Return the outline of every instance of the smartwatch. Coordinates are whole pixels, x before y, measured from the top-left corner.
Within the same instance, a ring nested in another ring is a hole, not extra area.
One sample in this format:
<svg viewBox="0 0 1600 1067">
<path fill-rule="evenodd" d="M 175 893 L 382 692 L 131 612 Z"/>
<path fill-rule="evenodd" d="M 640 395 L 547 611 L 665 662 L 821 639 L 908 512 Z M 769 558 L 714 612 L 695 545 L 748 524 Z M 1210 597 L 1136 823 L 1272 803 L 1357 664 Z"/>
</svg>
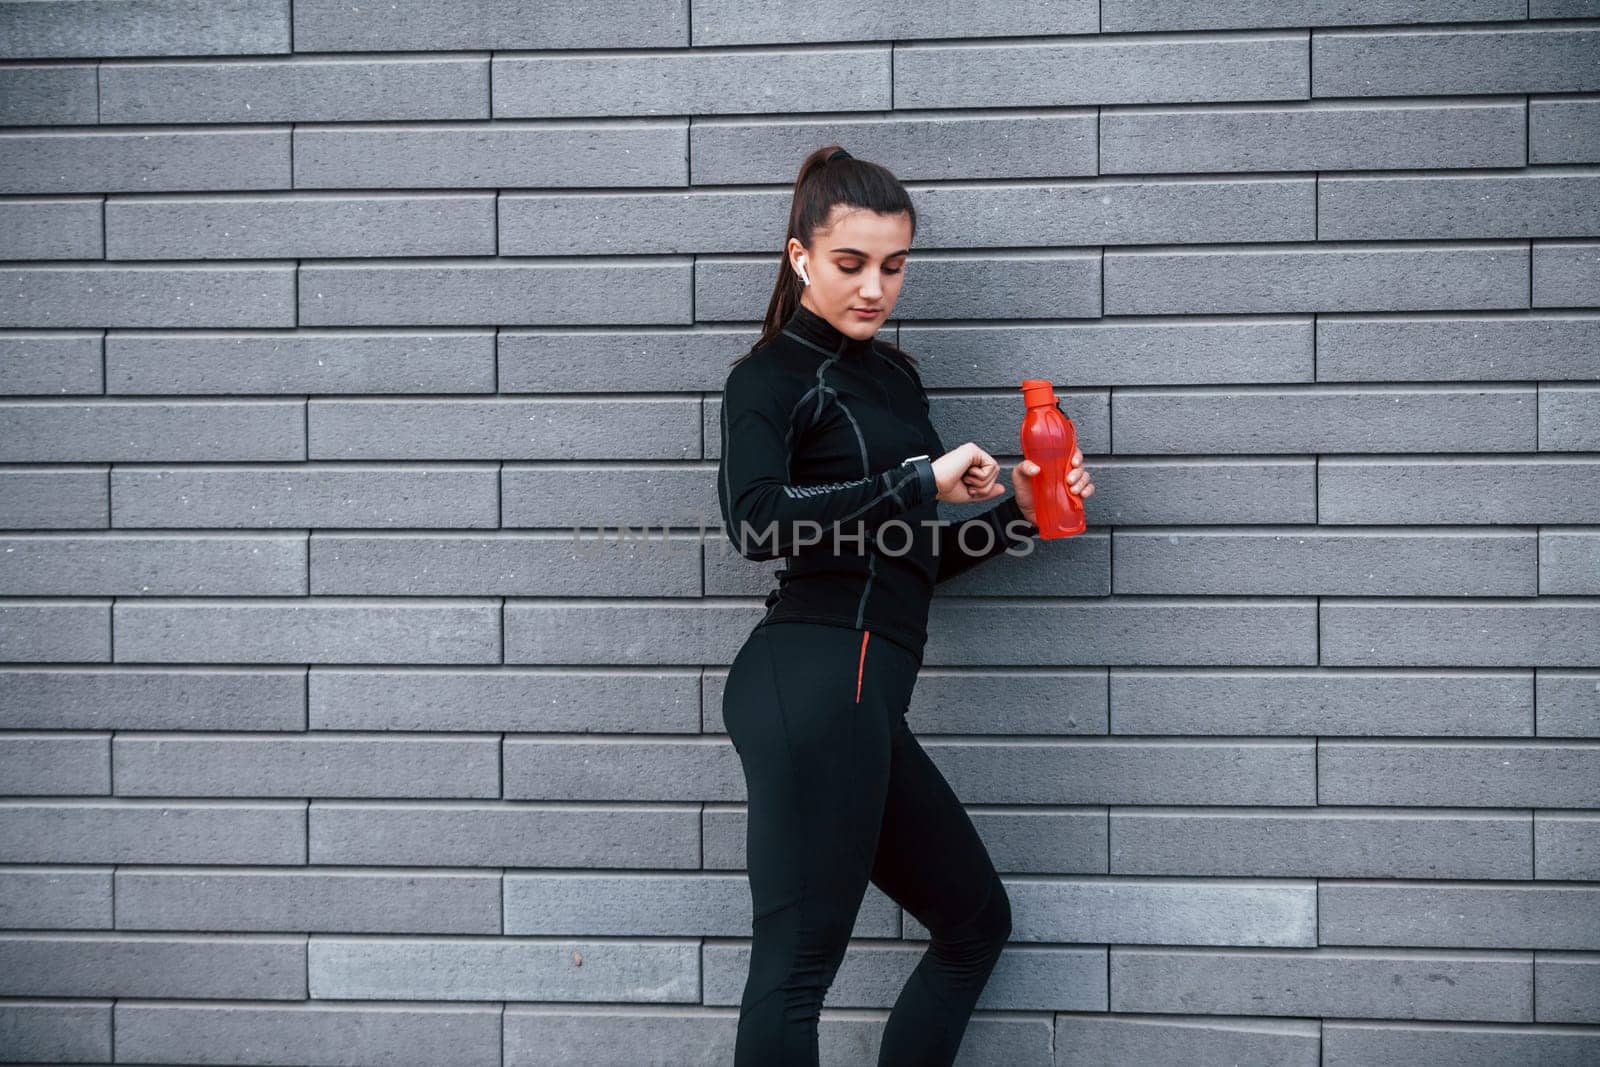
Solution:
<svg viewBox="0 0 1600 1067">
<path fill-rule="evenodd" d="M 915 456 L 909 457 L 902 461 L 902 466 L 910 465 L 915 471 L 918 477 L 919 491 L 918 503 L 923 503 L 937 498 L 937 483 L 930 457 L 927 453 Z"/>
</svg>

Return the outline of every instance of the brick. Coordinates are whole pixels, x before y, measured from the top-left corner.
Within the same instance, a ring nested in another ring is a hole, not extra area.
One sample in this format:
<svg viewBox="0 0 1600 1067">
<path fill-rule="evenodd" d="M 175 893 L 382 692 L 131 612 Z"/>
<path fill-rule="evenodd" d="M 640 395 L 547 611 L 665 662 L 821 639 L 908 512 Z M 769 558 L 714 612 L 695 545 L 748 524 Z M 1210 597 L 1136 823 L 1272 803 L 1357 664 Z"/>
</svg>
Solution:
<svg viewBox="0 0 1600 1067">
<path fill-rule="evenodd" d="M 1588 666 L 1600 661 L 1600 599 L 1578 597 L 1515 597 L 1475 598 L 1462 603 L 1441 599 L 1329 598 L 1320 600 L 1319 661 L 1326 666 Z"/>
<path fill-rule="evenodd" d="M 417 536 L 394 533 L 367 535 L 314 533 L 311 537 L 310 592 L 315 595 L 699 597 L 702 584 L 697 542 L 690 538 L 635 535 L 629 538 L 580 530 L 527 534 L 502 531 L 492 535 L 448 534 Z M 0 580 L 8 570 L 0 565 Z"/>
<path fill-rule="evenodd" d="M 756 119 L 725 117 L 695 122 L 689 129 L 690 174 L 695 185 L 793 183 L 795 162 L 816 147 L 837 139 L 871 158 L 888 161 L 900 180 L 1060 178 L 1098 174 L 1098 126 L 1094 107 L 1016 114 L 998 110 L 949 115 L 911 111 L 857 114 L 842 118 L 781 115 Z M 796 34 L 809 32 L 812 27 L 791 17 L 781 19 L 781 43 L 793 43 Z M 831 39 L 851 31 L 870 11 L 855 11 L 849 24 L 839 23 L 827 28 Z M 753 26 L 755 9 L 740 5 L 736 24 L 741 32 Z M 922 14 L 935 8 L 902 9 L 902 15 Z"/>
<path fill-rule="evenodd" d="M 511 737 L 504 742 L 504 796 L 509 799 L 561 800 L 631 800 L 676 801 L 745 800 L 745 783 L 737 754 L 726 739 L 638 740 L 627 738 L 603 738 L 594 740 Z"/>
<path fill-rule="evenodd" d="M 487 194 L 353 195 L 310 193 L 287 196 L 234 196 L 223 199 L 130 199 L 116 195 L 106 200 L 106 259 L 199 259 L 222 260 L 335 256 L 355 258 L 388 257 L 463 256 L 494 254 L 496 240 L 493 198 Z"/>
<path fill-rule="evenodd" d="M 0 468 L 0 529 L 98 529 L 109 525 L 108 467 L 53 465 L 42 467 L 18 467 Z"/>
<path fill-rule="evenodd" d="M 1259 883 L 1199 879 L 1151 880 L 1113 879 L 1020 879 L 1006 883 L 1013 910 L 1013 940 L 1020 942 L 1086 942 L 1182 944 L 1242 946 L 1310 946 L 1316 943 L 1315 885 L 1308 883 Z"/>
<path fill-rule="evenodd" d="M 500 1067 L 502 1006 L 411 1004 L 403 1008 L 329 1005 L 312 1002 L 302 1005 L 225 1005 L 119 1002 L 116 1013 L 115 1042 L 120 1056 L 142 1062 L 185 1062 L 220 1056 L 246 1060 L 266 1056 L 289 1062 L 311 1062 L 320 1057 L 352 1063 L 426 1064 L 448 1062 L 466 1067 Z"/>
<path fill-rule="evenodd" d="M 920 360 L 919 373 L 931 393 L 950 388 L 989 388 L 1001 381 L 1010 386 L 1014 367 L 1026 367 L 1038 376 L 1076 387 L 1308 382 L 1315 377 L 1312 321 L 1308 315 L 1260 319 L 1052 322 L 1013 325 L 961 324 L 949 326 L 908 323 L 899 332 L 898 342 Z M 1082 434 L 1085 411 L 1069 398 L 1062 406 Z M 1058 397 L 1069 390 L 1058 386 Z"/>
<path fill-rule="evenodd" d="M 111 601 L 107 599 L 84 601 L 62 602 L 38 598 L 0 599 L 0 661 L 11 663 L 44 662 L 108 662 L 111 658 Z"/>
<path fill-rule="evenodd" d="M 1526 245 L 1420 246 L 1413 243 L 1388 247 L 1320 245 L 1254 248 L 1237 246 L 1177 251 L 1154 249 L 1109 249 L 1105 255 L 1104 311 L 1113 315 L 1522 309 L 1530 304 Z"/>
<path fill-rule="evenodd" d="M 1311 30 L 1312 96 L 1382 96 L 1595 91 L 1600 88 L 1600 30 L 1587 27 L 1567 27 L 1559 25 L 1521 28 L 1475 27 L 1353 31 Z"/>
<path fill-rule="evenodd" d="M 426 0 L 398 0 L 382 8 L 352 6 L 339 0 L 298 0 L 294 5 L 294 40 L 298 51 L 374 51 L 602 48 L 663 48 L 687 44 L 688 8 L 682 0 L 610 1 L 592 8 L 553 8 L 536 0 L 465 0 L 446 9 Z"/>
<path fill-rule="evenodd" d="M 163 736 L 135 733 L 118 735 L 113 741 L 114 789 L 118 796 L 286 797 L 291 796 L 364 797 L 499 797 L 499 737 L 321 736 L 314 734 Z"/>
<path fill-rule="evenodd" d="M 16 295 L 14 304 L 0 311 L 0 325 L 22 327 L 277 327 L 294 325 L 294 267 L 278 264 L 244 263 L 228 266 L 165 266 L 90 264 L 75 262 L 54 267 L 25 266 L 0 268 L 0 283 Z"/>
<path fill-rule="evenodd" d="M 628 322 L 680 323 L 687 319 L 683 288 L 691 265 L 687 262 L 624 264 L 608 262 L 580 265 L 514 259 L 464 258 L 433 265 L 413 261 L 363 266 L 332 262 L 306 264 L 299 269 L 299 321 L 306 325 L 364 326 L 368 325 L 479 326 L 496 323 L 598 324 Z M 606 292 L 626 289 L 631 297 L 624 306 L 606 298 Z"/>
<path fill-rule="evenodd" d="M 571 1062 L 626 1063 L 647 1047 L 651 1055 L 676 1064 L 733 1062 L 737 1026 L 736 1013 L 725 1009 L 686 1008 L 671 1010 L 632 1011 L 624 1009 L 564 1010 L 560 1008 L 507 1004 L 501 1014 L 505 1065 Z M 832 1044 L 827 1038 L 835 1027 L 827 1017 L 819 1023 L 819 1044 L 826 1049 Z"/>
<path fill-rule="evenodd" d="M 290 668 L 255 670 L 229 668 L 207 669 L 119 667 L 79 668 L 0 668 L 0 728 L 54 730 L 175 730 L 274 731 L 302 729 L 306 726 L 305 670 Z"/>
<path fill-rule="evenodd" d="M 1281 99 L 1304 99 L 1310 95 L 1310 71 L 1304 33 L 1265 33 L 1225 37 L 1153 39 L 1094 38 L 1022 44 L 900 45 L 895 49 L 895 108 L 1011 107 Z"/>
<path fill-rule="evenodd" d="M 1217 804 L 1273 806 L 1310 805 L 1316 802 L 1315 745 L 1299 740 L 1198 741 L 1179 738 L 1140 740 L 1100 738 L 1060 740 L 1048 743 L 962 740 L 924 742 L 923 746 L 964 803 L 1001 804 Z"/>
<path fill-rule="evenodd" d="M 1432 739 L 1383 741 L 1325 740 L 1318 744 L 1317 803 L 1322 804 L 1357 804 L 1407 806 L 1586 808 L 1600 806 L 1600 742 L 1572 741 L 1562 743 L 1513 738 L 1498 742 Z"/>
<path fill-rule="evenodd" d="M 754 343 L 759 331 L 698 325 L 690 327 L 672 326 L 633 329 L 627 327 L 587 329 L 555 328 L 502 328 L 497 333 L 498 385 L 500 394 L 551 392 L 602 392 L 708 390 L 721 391 L 730 362 Z M 501 242 L 511 241 L 510 221 L 521 213 L 517 203 L 509 194 L 500 198 Z"/>
<path fill-rule="evenodd" d="M 92 125 L 99 121 L 96 74 L 97 63 L 54 63 L 50 64 L 10 64 L 0 69 L 0 126 Z M 4 4 L 11 16 L 21 7 L 19 3 Z"/>
<path fill-rule="evenodd" d="M 1600 954 L 1552 953 L 1535 953 L 1535 998 L 1537 1018 L 1547 1023 L 1592 1024 L 1600 1021 Z M 1600 1049 L 1600 1034 L 1591 1029 L 1580 1033 L 1568 1033 L 1569 1048 L 1593 1051 Z M 1579 1037 L 1586 1039 L 1583 1044 L 1570 1040 Z"/>
<path fill-rule="evenodd" d="M 318 667 L 309 673 L 309 726 L 319 730 L 464 730 L 523 732 L 664 733 L 699 733 L 700 672 L 694 669 L 617 672 L 608 668 L 591 672 L 541 668 L 342 669 Z"/>
<path fill-rule="evenodd" d="M 125 601 L 115 606 L 118 662 L 345 663 L 500 663 L 499 602 L 458 598 L 402 598 L 312 597 L 306 598 L 243 598 L 213 603 L 195 599 L 173 598 L 147 602 Z"/>
<path fill-rule="evenodd" d="M 307 593 L 307 538 L 303 535 L 226 534 L 222 535 L 146 535 L 110 531 L 79 535 L 61 533 L 0 536 L 0 584 L 14 594 L 42 596 L 129 596 L 303 595 Z"/>
<path fill-rule="evenodd" d="M 1586 379 L 1593 377 L 1592 354 L 1600 345 L 1600 316 L 1583 312 L 1533 311 L 1509 316 L 1492 315 L 1360 318 L 1319 318 L 1316 327 L 1316 378 L 1320 381 L 1389 381 L 1463 382 Z"/>
<path fill-rule="evenodd" d="M 181 62 L 103 63 L 99 69 L 99 121 L 107 123 L 234 123 L 403 121 L 489 118 L 489 61 L 486 56 L 318 57 L 287 56 L 265 61 Z"/>
<path fill-rule="evenodd" d="M 1513 455 L 1473 457 L 1389 457 L 1363 458 L 1321 457 L 1317 463 L 1318 522 L 1324 524 L 1503 524 L 1600 522 L 1600 463 L 1586 456 Z"/>
<path fill-rule="evenodd" d="M 315 999 L 598 1002 L 621 1003 L 698 1003 L 699 994 L 698 939 L 594 940 L 498 936 L 444 940 L 335 937 L 313 937 L 308 944 L 310 993 Z"/>
<path fill-rule="evenodd" d="M 1529 953 L 1482 952 L 1468 954 L 1418 950 L 1302 949 L 1267 951 L 1229 951 L 1112 946 L 1110 968 L 1113 1012 L 1158 1012 L 1185 1011 L 1212 1014 L 1518 1022 L 1531 1022 L 1533 967 Z"/>
<path fill-rule="evenodd" d="M 1117 531 L 1114 592 L 1127 594 L 1218 595 L 1530 596 L 1540 592 L 1538 540 L 1532 532 L 1498 531 L 1440 533 L 1408 530 L 1324 530 L 1319 527 L 1240 529 L 1155 528 Z"/>
<path fill-rule="evenodd" d="M 111 870 L 65 870 L 57 868 L 0 870 L 0 914 L 7 929 L 107 930 L 113 927 Z M 16 1039 L 0 1011 L 0 1032 L 6 1032 L 8 1052 Z"/>
<path fill-rule="evenodd" d="M 87 401 L 27 401 L 0 403 L 0 459 L 12 462 L 75 462 L 87 461 L 136 462 L 201 460 L 236 461 L 303 460 L 305 456 L 305 403 L 300 400 L 205 400 L 185 401 L 96 399 Z"/>
<path fill-rule="evenodd" d="M 57 331 L 41 332 L 10 331 L 0 333 L 0 390 L 10 396 L 76 394 L 101 394 L 104 390 L 102 335 L 99 331 Z M 34 471 L 7 471 L 0 475 L 8 478 L 45 473 Z M 0 497 L 10 503 L 19 499 L 8 492 Z"/>
<path fill-rule="evenodd" d="M 575 125 L 513 120 L 472 123 L 298 125 L 294 131 L 292 187 L 299 189 L 452 189 L 513 187 L 676 186 L 686 184 L 688 177 L 685 157 L 686 121 L 669 118 L 624 124 Z"/>
<path fill-rule="evenodd" d="M 483 934 L 501 931 L 500 874 L 440 871 L 395 873 L 355 871 L 158 869 L 116 871 L 117 926 L 119 930 L 301 931 L 410 934 L 421 933 Z"/>
<path fill-rule="evenodd" d="M 538 804 L 495 801 L 479 804 L 465 802 L 313 800 L 310 808 L 308 862 L 323 865 L 485 867 L 545 867 L 698 869 L 700 848 L 698 805 Z"/>
<path fill-rule="evenodd" d="M 1271 1063 L 1291 1067 L 1319 1067 L 1321 1039 L 1320 1020 L 1227 1019 L 1202 1016 L 1149 1016 L 1058 1013 L 1055 1017 L 1056 1063 L 1063 1067 L 1106 1067 L 1118 1063 L 1181 1062 L 1196 1065 L 1233 1065 L 1243 1063 Z"/>
<path fill-rule="evenodd" d="M 1560 242 L 1535 240 L 1532 246 L 1532 307 L 1600 307 L 1600 242 Z"/>
<path fill-rule="evenodd" d="M 1600 671 L 1572 671 L 1542 670 L 1537 672 L 1536 688 L 1539 714 L 1537 733 L 1541 736 L 1600 737 L 1600 706 L 1593 694 L 1600 692 Z"/>
<path fill-rule="evenodd" d="M 99 733 L 76 733 L 66 734 L 10 732 L 0 736 L 0 781 L 6 782 L 8 795 L 104 795 L 111 792 L 110 737 Z"/>
<path fill-rule="evenodd" d="M 483 399 L 328 399 L 309 402 L 309 459 L 409 459 L 428 460 L 509 459 L 687 459 L 700 447 L 700 413 L 697 399 L 680 396 L 608 399 L 496 397 Z"/>
<path fill-rule="evenodd" d="M 1540 451 L 1600 451 L 1600 387 L 1589 385 L 1540 383 L 1538 399 L 1539 408 L 1538 447 Z"/>
<path fill-rule="evenodd" d="M 1102 108 L 1101 174 L 1272 171 L 1387 170 L 1435 168 L 1523 167 L 1527 161 L 1526 110 L 1521 102 L 1451 104 L 1403 102 L 1352 104 L 1315 101 L 1270 107 Z M 1319 190 L 1342 178 L 1320 175 L 1317 182 Z M 1232 240 L 1259 240 L 1264 238 L 1236 237 Z"/>
<path fill-rule="evenodd" d="M 1536 450 L 1536 392 L 1525 385 L 1390 386 L 1363 383 L 1346 386 L 1241 386 L 1226 388 L 1171 390 L 1118 389 L 1115 396 L 1113 451 L 1127 453 L 1213 453 L 1236 454 L 1299 452 L 1503 452 Z"/>
<path fill-rule="evenodd" d="M 188 864 L 222 865 L 303 864 L 306 856 L 306 801 L 217 801 L 119 798 L 112 800 L 8 801 L 0 805 L 0 857 L 7 863 L 62 864 Z"/>
<path fill-rule="evenodd" d="M 303 1001 L 307 996 L 305 936 L 264 936 L 246 939 L 226 936 L 139 934 L 0 934 L 0 993 L 9 996 L 286 1000 Z"/>
<path fill-rule="evenodd" d="M 1180 244 L 1220 241 L 1301 241 L 1315 238 L 1314 182 L 1303 177 L 1118 181 L 1113 179 L 1071 180 L 1040 186 L 935 187 L 918 192 L 918 239 L 940 248 L 974 248 L 1016 246 Z M 915 260 L 920 274 L 927 259 Z"/>
<path fill-rule="evenodd" d="M 1600 818 L 1600 814 L 1589 812 L 1536 812 L 1534 816 L 1535 878 L 1558 880 L 1600 880 Z"/>
<path fill-rule="evenodd" d="M 1317 231 L 1319 239 L 1350 241 L 1370 240 L 1493 239 L 1600 235 L 1600 168 L 1523 171 L 1513 175 L 1436 175 L 1396 177 L 1322 176 L 1318 181 Z"/>
<path fill-rule="evenodd" d="M 1595 1031 L 1548 1025 L 1491 1026 L 1466 1023 L 1458 1025 L 1432 1023 L 1403 1026 L 1328 1021 L 1323 1026 L 1324 1061 L 1331 1067 L 1352 1067 L 1359 1064 L 1448 1062 L 1473 1067 L 1510 1063 L 1570 1064 L 1574 1067 L 1593 1059 L 1600 1050 L 1600 1036 Z"/>
<path fill-rule="evenodd" d="M 112 1062 L 112 1025 L 113 1003 L 78 1003 L 59 1001 L 55 1002 L 11 1002 L 0 1005 L 0 1032 L 6 1033 L 8 1054 L 25 1060 L 68 1062 Z"/>
<path fill-rule="evenodd" d="M 102 201 L 98 198 L 47 198 L 39 197 L 0 202 L 0 251 L 0 255 L 9 260 L 62 260 L 101 259 L 104 254 L 102 223 Z"/>
<path fill-rule="evenodd" d="M 502 472 L 501 527 L 560 530 L 569 541 L 576 534 L 582 543 L 611 543 L 626 534 L 659 542 L 668 534 L 667 527 L 690 527 L 697 543 L 701 526 L 707 529 L 706 539 L 712 541 L 721 525 L 714 466 L 691 460 L 688 464 L 660 463 L 592 466 L 574 462 L 555 464 L 506 464 Z M 748 563 L 734 553 L 729 543 L 729 557 Z"/>
<path fill-rule="evenodd" d="M 280 53 L 290 51 L 290 3 L 280 0 L 262 3 L 245 0 L 147 0 L 136 5 L 106 0 L 64 5 L 9 1 L 0 6 L 0 23 L 6 43 L 0 52 L 6 58 L 53 56 L 110 56 Z"/>
<path fill-rule="evenodd" d="M 116 129 L 0 133 L 0 193 L 34 194 L 283 189 L 291 188 L 290 129 L 284 128 L 251 128 L 221 131 L 155 128 L 132 131 Z"/>
<path fill-rule="evenodd" d="M 245 466 L 119 467 L 112 471 L 110 496 L 114 526 L 145 528 L 293 528 L 316 527 L 371 528 L 494 528 L 498 509 L 497 471 L 494 464 L 451 463 L 399 464 L 321 463 L 278 465 L 268 463 Z"/>
<path fill-rule="evenodd" d="M 1318 940 L 1321 945 L 1353 945 L 1512 949 L 1595 950 L 1600 944 L 1600 886 L 1477 885 L 1340 881 L 1320 884 L 1318 892 Z"/>
<path fill-rule="evenodd" d="M 1529 96 L 1529 164 L 1589 163 L 1600 161 L 1600 99 L 1558 97 L 1544 98 Z"/>
<path fill-rule="evenodd" d="M 928 38 L 1095 34 L 1099 29 L 1097 0 L 1069 0 L 1044 7 L 1014 0 L 976 6 L 923 5 L 858 9 L 834 0 L 804 0 L 787 9 L 742 5 L 732 0 L 699 0 L 694 12 L 692 44 L 696 46 L 809 41 L 875 41 L 893 38 Z"/>
<path fill-rule="evenodd" d="M 1440 736 L 1533 736 L 1535 704 L 1533 673 L 1526 670 L 1402 671 L 1314 669 L 1308 670 L 1231 670 L 1214 668 L 1196 671 L 1164 669 L 1110 671 L 1110 732 L 1120 735 L 1331 736 L 1435 735 Z"/>
<path fill-rule="evenodd" d="M 1539 593 L 1551 595 L 1600 595 L 1600 532 L 1580 529 L 1541 529 L 1539 536 Z"/>
<path fill-rule="evenodd" d="M 1177 0 L 1102 0 L 1101 27 L 1102 32 L 1141 32 L 1170 30 L 1229 29 L 1331 25 L 1394 24 L 1460 21 L 1521 20 L 1528 14 L 1526 0 L 1370 0 L 1354 5 L 1338 0 L 1305 0 L 1264 4 L 1254 0 L 1214 0 L 1203 5 Z"/>
<path fill-rule="evenodd" d="M 494 118 L 744 114 L 756 112 L 891 110 L 891 48 L 874 47 L 738 50 L 660 50 L 647 53 L 496 55 L 492 62 Z"/>
<path fill-rule="evenodd" d="M 110 333 L 105 342 L 106 392 L 141 394 L 492 393 L 495 388 L 495 342 L 492 332 L 466 329 L 398 331 L 341 331 L 308 329 L 291 332 L 205 331 Z M 384 477 L 386 472 L 371 471 L 371 477 Z"/>
<path fill-rule="evenodd" d="M 1221 876 L 1246 877 L 1529 879 L 1534 830 L 1526 812 L 1408 813 L 1375 808 L 1312 810 L 1215 810 L 1143 808 L 1110 811 L 1111 873 L 1124 875 Z M 1325 929 L 1319 932 L 1319 944 L 1342 943 L 1330 939 Z M 1319 907 L 1319 922 L 1326 918 L 1326 909 Z"/>
</svg>

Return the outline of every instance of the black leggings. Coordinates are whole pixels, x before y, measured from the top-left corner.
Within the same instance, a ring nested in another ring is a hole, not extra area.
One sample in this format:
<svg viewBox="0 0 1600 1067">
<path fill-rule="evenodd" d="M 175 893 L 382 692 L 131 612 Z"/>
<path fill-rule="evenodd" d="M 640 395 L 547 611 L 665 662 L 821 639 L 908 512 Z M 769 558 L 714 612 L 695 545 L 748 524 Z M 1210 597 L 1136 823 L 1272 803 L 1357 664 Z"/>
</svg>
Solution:
<svg viewBox="0 0 1600 1067">
<path fill-rule="evenodd" d="M 878 1064 L 934 1065 L 952 1063 L 973 1009 L 1012 927 L 1009 898 L 965 809 L 909 729 L 904 717 L 920 665 L 913 652 L 876 633 L 834 625 L 788 621 L 756 627 L 738 653 L 727 677 L 723 703 L 724 722 L 743 765 L 748 795 L 747 864 L 754 919 L 751 962 L 741 1004 L 735 1051 L 735 1067 L 819 1064 L 817 1025 L 823 999 L 840 965 L 869 879 L 928 929 L 932 940 L 892 1009 L 882 1035 Z"/>
</svg>

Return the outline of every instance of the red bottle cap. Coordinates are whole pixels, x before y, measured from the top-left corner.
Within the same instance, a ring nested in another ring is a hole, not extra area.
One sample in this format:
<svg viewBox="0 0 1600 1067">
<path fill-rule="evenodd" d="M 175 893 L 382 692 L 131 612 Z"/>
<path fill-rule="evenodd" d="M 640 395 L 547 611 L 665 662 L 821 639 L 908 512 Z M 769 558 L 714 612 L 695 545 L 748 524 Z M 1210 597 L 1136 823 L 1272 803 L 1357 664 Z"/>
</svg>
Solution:
<svg viewBox="0 0 1600 1067">
<path fill-rule="evenodd" d="M 1021 384 L 1021 390 L 1027 407 L 1053 406 L 1057 401 L 1052 382 L 1044 379 L 1024 379 Z"/>
</svg>

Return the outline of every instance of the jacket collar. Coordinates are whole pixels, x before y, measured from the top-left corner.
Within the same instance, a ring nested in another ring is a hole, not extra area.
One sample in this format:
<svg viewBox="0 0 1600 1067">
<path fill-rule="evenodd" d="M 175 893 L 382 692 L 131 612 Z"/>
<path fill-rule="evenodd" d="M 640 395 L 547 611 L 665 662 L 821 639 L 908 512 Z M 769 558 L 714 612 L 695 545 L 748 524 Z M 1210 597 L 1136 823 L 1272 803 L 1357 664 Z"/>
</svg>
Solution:
<svg viewBox="0 0 1600 1067">
<path fill-rule="evenodd" d="M 782 329 L 823 350 L 827 354 L 852 359 L 865 359 L 872 351 L 872 338 L 860 340 L 841 332 L 825 318 L 809 309 L 803 304 L 798 304 Z"/>
</svg>

